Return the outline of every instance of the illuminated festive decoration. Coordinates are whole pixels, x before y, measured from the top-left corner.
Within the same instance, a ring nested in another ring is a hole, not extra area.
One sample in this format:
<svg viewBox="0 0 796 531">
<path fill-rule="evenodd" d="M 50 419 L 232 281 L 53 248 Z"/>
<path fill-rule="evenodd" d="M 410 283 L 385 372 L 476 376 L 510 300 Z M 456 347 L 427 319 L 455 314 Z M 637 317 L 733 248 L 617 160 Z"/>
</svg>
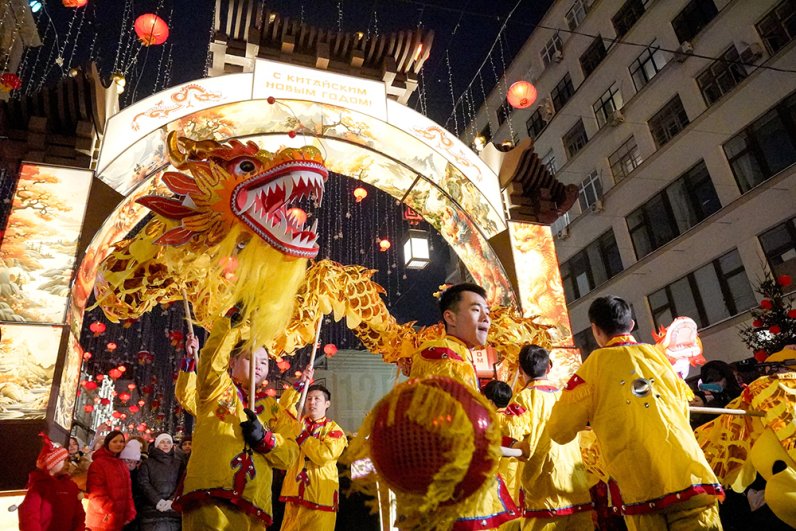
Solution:
<svg viewBox="0 0 796 531">
<path fill-rule="evenodd" d="M 368 193 L 366 189 L 362 187 L 357 187 L 353 192 L 355 199 L 356 197 L 356 202 L 359 203 L 364 199 L 367 197 Z"/>
<path fill-rule="evenodd" d="M 145 405 L 145 401 L 143 400 L 139 400 L 138 402 L 138 406 L 141 407 L 143 407 Z"/>
<path fill-rule="evenodd" d="M 108 342 L 106 346 L 106 349 L 111 352 L 115 351 L 117 348 L 117 344 L 114 342 Z"/>
<path fill-rule="evenodd" d="M 88 4 L 88 0 L 62 0 L 62 3 L 64 7 L 71 8 L 78 8 L 83 7 Z"/>
<path fill-rule="evenodd" d="M 292 219 L 295 224 L 300 225 L 304 225 L 307 220 L 307 213 L 300 208 L 296 207 L 288 210 L 287 213 L 288 217 Z"/>
<path fill-rule="evenodd" d="M 86 361 L 90 360 L 92 357 L 92 353 L 90 352 L 85 352 L 82 357 L 83 360 Z"/>
<path fill-rule="evenodd" d="M 149 13 L 139 16 L 134 23 L 134 29 L 141 42 L 144 46 L 159 45 L 165 43 L 169 36 L 169 28 L 166 22 L 157 15 Z"/>
<path fill-rule="evenodd" d="M 403 246 L 404 256 L 404 262 L 407 268 L 412 269 L 423 269 L 431 262 L 428 235 L 425 231 L 414 229 L 410 229 Z"/>
<path fill-rule="evenodd" d="M 524 109 L 529 107 L 533 104 L 537 97 L 537 90 L 529 81 L 517 81 L 510 86 L 507 95 L 507 100 L 512 107 L 519 109 Z"/>
<path fill-rule="evenodd" d="M 338 350 L 337 346 L 331 343 L 324 345 L 323 349 L 324 353 L 327 357 L 333 357 L 338 351 Z"/>
<path fill-rule="evenodd" d="M 382 239 L 377 243 L 379 244 L 379 248 L 381 252 L 385 252 L 390 249 L 391 245 L 391 242 L 387 239 Z"/>
<path fill-rule="evenodd" d="M 136 388 L 136 384 L 134 383 L 129 383 L 128 386 L 127 386 L 130 391 L 132 391 Z"/>
<path fill-rule="evenodd" d="M 106 329 L 106 325 L 104 323 L 97 321 L 93 321 L 89 327 L 89 330 L 94 333 L 95 338 L 104 333 Z"/>
<path fill-rule="evenodd" d="M 138 405 L 132 405 L 129 407 L 129 411 L 134 414 L 139 412 L 140 408 Z"/>
<path fill-rule="evenodd" d="M 119 400 L 125 403 L 130 400 L 131 396 L 132 395 L 128 392 L 123 392 L 118 394 L 118 396 Z"/>
<path fill-rule="evenodd" d="M 20 89 L 22 87 L 22 83 L 20 78 L 17 74 L 13 73 L 5 73 L 0 76 L 0 91 L 5 92 L 9 92 Z"/>
<path fill-rule="evenodd" d="M 115 380 L 119 379 L 122 375 L 122 373 L 118 368 L 114 368 L 110 370 L 109 369 L 108 375 L 111 379 Z"/>
<path fill-rule="evenodd" d="M 97 383 L 93 381 L 86 381 L 88 382 L 84 382 L 84 388 L 88 391 L 92 391 L 97 389 L 98 387 Z"/>
<path fill-rule="evenodd" d="M 86 413 L 90 413 L 94 411 L 94 405 L 92 404 L 86 404 L 83 409 Z"/>
</svg>

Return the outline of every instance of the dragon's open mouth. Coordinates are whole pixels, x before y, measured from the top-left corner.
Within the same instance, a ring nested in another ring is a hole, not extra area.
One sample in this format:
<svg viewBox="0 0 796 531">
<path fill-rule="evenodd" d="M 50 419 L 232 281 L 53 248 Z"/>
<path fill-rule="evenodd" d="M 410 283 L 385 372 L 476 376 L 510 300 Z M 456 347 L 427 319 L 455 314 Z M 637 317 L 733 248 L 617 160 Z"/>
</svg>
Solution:
<svg viewBox="0 0 796 531">
<path fill-rule="evenodd" d="M 320 164 L 303 160 L 289 162 L 275 167 L 264 173 L 256 175 L 236 187 L 232 195 L 232 211 L 243 222 L 268 243 L 289 256 L 310 258 L 314 258 L 319 252 L 317 228 L 317 217 L 311 227 L 306 227 L 307 217 L 306 212 L 311 206 L 319 207 L 323 198 L 324 182 L 328 176 L 327 170 Z"/>
</svg>

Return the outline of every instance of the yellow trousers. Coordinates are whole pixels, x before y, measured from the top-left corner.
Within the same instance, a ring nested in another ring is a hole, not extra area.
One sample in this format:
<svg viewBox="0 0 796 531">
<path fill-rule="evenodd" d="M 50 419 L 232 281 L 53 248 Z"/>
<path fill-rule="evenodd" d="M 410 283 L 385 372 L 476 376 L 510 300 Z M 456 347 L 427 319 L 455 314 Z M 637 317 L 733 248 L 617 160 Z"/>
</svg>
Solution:
<svg viewBox="0 0 796 531">
<path fill-rule="evenodd" d="M 692 507 L 678 507 L 681 503 L 663 511 L 650 514 L 630 516 L 625 516 L 625 522 L 629 531 L 694 531 L 698 530 L 721 531 L 722 527 L 718 510 L 718 501 L 711 504 Z"/>
<path fill-rule="evenodd" d="M 288 502 L 285 505 L 285 510 L 282 524 L 281 531 L 304 531 L 308 530 L 317 531 L 334 531 L 335 527 L 337 512 L 315 510 L 298 504 Z"/>
<path fill-rule="evenodd" d="M 220 530 L 249 531 L 265 531 L 266 527 L 264 521 L 249 516 L 231 505 L 220 505 L 206 504 L 182 513 L 182 530 L 187 531 L 216 531 Z"/>
<path fill-rule="evenodd" d="M 585 511 L 565 516 L 549 518 L 528 518 L 522 520 L 522 531 L 589 531 L 594 529 L 592 517 L 592 511 Z"/>
</svg>

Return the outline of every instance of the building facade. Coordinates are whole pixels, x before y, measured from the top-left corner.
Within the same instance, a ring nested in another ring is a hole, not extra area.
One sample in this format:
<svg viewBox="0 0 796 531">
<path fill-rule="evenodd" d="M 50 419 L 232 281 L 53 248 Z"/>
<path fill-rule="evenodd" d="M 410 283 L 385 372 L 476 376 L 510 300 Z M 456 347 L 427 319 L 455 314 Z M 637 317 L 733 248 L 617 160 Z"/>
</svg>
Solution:
<svg viewBox="0 0 796 531">
<path fill-rule="evenodd" d="M 796 0 L 556 0 L 545 15 L 478 112 L 466 135 L 469 142 L 516 143 L 527 136 L 533 139 L 535 152 L 561 182 L 580 186 L 579 204 L 552 225 L 576 343 L 588 354 L 594 346 L 586 311 L 593 299 L 606 294 L 618 294 L 633 304 L 640 340 L 650 341 L 653 330 L 683 314 L 697 321 L 707 359 L 740 360 L 752 356 L 738 336 L 738 326 L 748 322 L 760 296 L 754 290 L 766 271 L 796 275 Z M 539 97 L 528 109 L 509 109 L 505 88 L 522 79 L 533 82 Z"/>
</svg>

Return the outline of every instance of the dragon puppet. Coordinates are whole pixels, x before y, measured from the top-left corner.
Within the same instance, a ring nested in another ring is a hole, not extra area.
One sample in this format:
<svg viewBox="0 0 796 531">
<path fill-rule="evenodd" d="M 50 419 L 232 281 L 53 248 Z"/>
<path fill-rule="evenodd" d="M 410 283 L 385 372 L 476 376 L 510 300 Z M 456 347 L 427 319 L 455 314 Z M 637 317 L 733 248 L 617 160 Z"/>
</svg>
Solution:
<svg viewBox="0 0 796 531">
<path fill-rule="evenodd" d="M 310 227 L 304 225 L 305 209 L 320 206 L 328 173 L 316 147 L 289 148 L 273 153 L 259 149 L 255 142 L 192 140 L 171 133 L 168 138 L 168 155 L 176 171 L 164 172 L 162 179 L 174 197 L 146 196 L 138 201 L 155 214 L 137 234 L 116 243 L 113 252 L 101 263 L 95 286 L 96 303 L 113 322 L 137 318 L 157 305 L 187 299 L 192 303 L 196 322 L 207 330 L 232 307 L 237 308 L 243 321 L 250 323 L 249 346 L 264 345 L 272 356 L 288 355 L 313 342 L 318 323 L 326 315 L 343 319 L 369 351 L 381 355 L 386 362 L 395 363 L 409 356 L 422 342 L 444 335 L 442 324 L 418 329 L 413 323 L 398 324 L 383 302 L 384 289 L 371 279 L 375 271 L 356 265 L 345 266 L 330 260 L 307 263 L 319 253 L 317 221 Z M 508 367 L 516 367 L 519 348 L 525 342 L 552 348 L 551 326 L 538 323 L 536 317 L 523 317 L 515 308 L 493 308 L 489 343 Z M 564 360 L 573 373 L 579 359 Z"/>
</svg>

